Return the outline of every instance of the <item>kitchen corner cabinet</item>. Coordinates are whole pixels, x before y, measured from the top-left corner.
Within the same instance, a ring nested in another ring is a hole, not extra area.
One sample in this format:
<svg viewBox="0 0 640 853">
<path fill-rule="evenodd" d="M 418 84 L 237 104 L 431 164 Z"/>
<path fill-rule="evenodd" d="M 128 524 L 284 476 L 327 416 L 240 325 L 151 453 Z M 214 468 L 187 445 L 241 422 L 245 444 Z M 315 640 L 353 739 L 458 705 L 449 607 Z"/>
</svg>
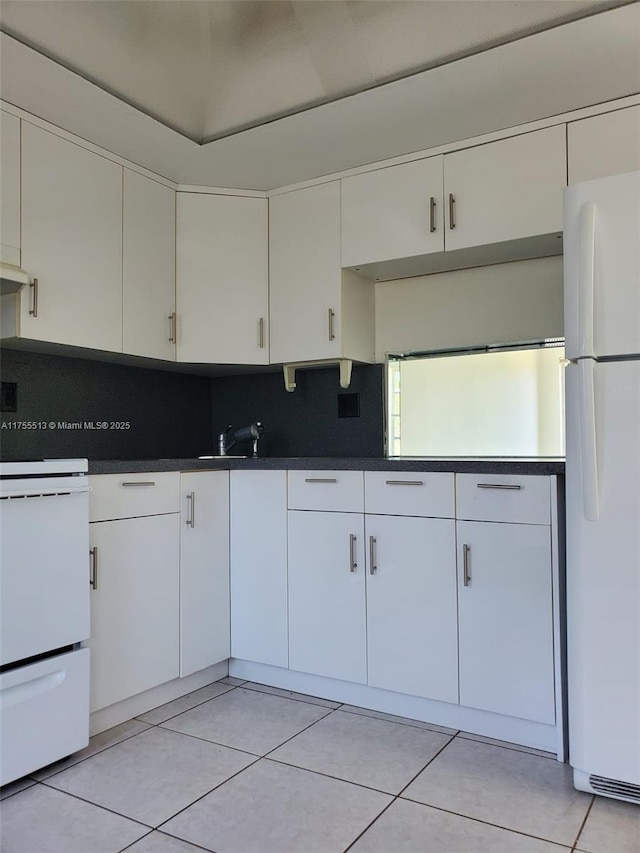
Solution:
<svg viewBox="0 0 640 853">
<path fill-rule="evenodd" d="M 35 286 L 23 288 L 20 301 L 20 337 L 115 352 L 122 352 L 122 167 L 69 141 L 24 121 L 22 125 L 22 266 L 37 282 Z"/>
<path fill-rule="evenodd" d="M 269 200 L 271 363 L 283 363 L 344 358 L 371 363 L 374 359 L 374 291 L 370 284 L 341 267 L 340 180 L 273 196 Z"/>
<path fill-rule="evenodd" d="M 562 195 L 566 182 L 566 128 L 564 124 L 444 155 L 444 184 L 446 215 L 445 247 L 448 251 L 562 231 Z"/>
<path fill-rule="evenodd" d="M 445 226 L 443 205 L 443 157 L 437 156 L 368 172 L 342 179 L 342 267 L 353 267 L 359 264 L 444 251 Z"/>
<path fill-rule="evenodd" d="M 125 168 L 123 186 L 123 352 L 175 362 L 175 191 L 165 185 Z"/>
<path fill-rule="evenodd" d="M 230 654 L 229 593 L 229 471 L 199 471 L 180 474 L 181 511 L 180 524 L 180 676 L 184 677 L 228 658 Z"/>
<path fill-rule="evenodd" d="M 0 227 L 1 233 L 0 262 L 20 267 L 20 119 L 5 111 L 0 111 Z"/>
<path fill-rule="evenodd" d="M 569 183 L 572 184 L 633 171 L 640 170 L 640 105 L 639 105 L 568 123 L 568 151 Z"/>
<path fill-rule="evenodd" d="M 288 664 L 287 533 L 287 472 L 283 470 L 265 471 L 237 470 L 231 472 L 230 488 L 231 638 L 231 657 L 287 668 Z"/>
<path fill-rule="evenodd" d="M 268 228 L 267 199 L 260 198 L 177 192 L 176 253 L 177 357 L 178 362 L 196 363 L 267 364 L 269 359 L 268 296 Z"/>
</svg>

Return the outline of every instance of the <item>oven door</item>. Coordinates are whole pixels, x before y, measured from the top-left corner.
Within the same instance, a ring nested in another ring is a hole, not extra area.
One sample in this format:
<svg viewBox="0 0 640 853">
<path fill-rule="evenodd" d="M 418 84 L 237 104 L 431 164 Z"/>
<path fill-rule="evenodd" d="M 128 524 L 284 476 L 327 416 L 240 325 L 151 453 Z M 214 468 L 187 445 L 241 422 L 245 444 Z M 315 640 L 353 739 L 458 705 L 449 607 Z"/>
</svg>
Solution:
<svg viewBox="0 0 640 853">
<path fill-rule="evenodd" d="M 71 486 L 55 478 L 46 483 L 24 481 L 24 489 L 14 480 L 0 493 L 0 530 L 1 536 L 0 565 L 0 631 L 1 665 L 12 663 L 86 640 L 89 636 L 89 553 L 88 486 L 76 482 Z"/>
</svg>

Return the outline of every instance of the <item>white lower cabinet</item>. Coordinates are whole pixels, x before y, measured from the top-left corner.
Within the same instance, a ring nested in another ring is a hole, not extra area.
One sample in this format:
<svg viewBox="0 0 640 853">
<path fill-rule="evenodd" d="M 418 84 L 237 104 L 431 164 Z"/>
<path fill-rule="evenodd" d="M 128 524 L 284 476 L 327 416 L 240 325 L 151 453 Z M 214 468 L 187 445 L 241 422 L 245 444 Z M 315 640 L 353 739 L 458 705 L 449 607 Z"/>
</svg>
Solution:
<svg viewBox="0 0 640 853">
<path fill-rule="evenodd" d="M 238 470 L 231 472 L 230 492 L 231 592 L 231 655 L 236 658 L 286 668 L 288 664 L 287 563 L 287 472 L 283 470 L 265 471 Z"/>
<path fill-rule="evenodd" d="M 90 541 L 92 552 L 91 628 L 91 711 L 95 711 L 178 677 L 179 671 L 179 514 L 158 515 L 90 523 Z"/>
<path fill-rule="evenodd" d="M 549 724 L 555 723 L 551 532 L 547 525 L 461 521 L 457 523 L 458 567 L 460 703 L 470 707 Z"/>
<path fill-rule="evenodd" d="M 366 585 L 368 685 L 452 703 L 458 702 L 458 658 L 455 520 L 447 519 L 366 515 L 367 569 Z"/>
<path fill-rule="evenodd" d="M 229 582 L 229 471 L 197 471 L 180 474 L 181 500 L 180 535 L 180 676 L 184 677 L 228 658 L 230 653 Z"/>
<path fill-rule="evenodd" d="M 364 519 L 362 514 L 352 513 L 289 510 L 288 562 L 289 584 L 289 669 L 364 684 L 367 678 L 364 536 Z"/>
</svg>

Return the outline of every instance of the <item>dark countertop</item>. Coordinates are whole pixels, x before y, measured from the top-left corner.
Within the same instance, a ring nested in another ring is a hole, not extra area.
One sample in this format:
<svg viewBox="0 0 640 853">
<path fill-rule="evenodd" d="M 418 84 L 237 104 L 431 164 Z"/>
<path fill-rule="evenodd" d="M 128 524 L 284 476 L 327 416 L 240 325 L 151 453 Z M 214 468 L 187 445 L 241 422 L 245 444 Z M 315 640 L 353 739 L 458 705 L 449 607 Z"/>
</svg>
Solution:
<svg viewBox="0 0 640 853">
<path fill-rule="evenodd" d="M 211 470 L 245 469 L 266 470 L 281 469 L 326 470 L 401 471 L 534 475 L 547 475 L 564 474 L 565 468 L 564 460 L 557 457 L 537 459 L 497 457 L 493 458 L 383 458 L 279 457 L 247 458 L 229 457 L 210 459 L 89 460 L 89 473 L 93 474 Z"/>
</svg>

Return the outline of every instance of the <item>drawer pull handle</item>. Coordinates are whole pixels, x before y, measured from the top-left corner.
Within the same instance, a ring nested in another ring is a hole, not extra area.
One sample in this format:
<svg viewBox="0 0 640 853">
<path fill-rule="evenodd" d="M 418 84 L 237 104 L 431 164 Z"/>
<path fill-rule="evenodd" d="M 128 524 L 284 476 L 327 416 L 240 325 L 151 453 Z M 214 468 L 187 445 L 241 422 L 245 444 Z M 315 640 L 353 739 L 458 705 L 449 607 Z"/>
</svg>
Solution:
<svg viewBox="0 0 640 853">
<path fill-rule="evenodd" d="M 420 480 L 385 480 L 386 485 L 397 486 L 424 486 L 424 481 Z"/>
<path fill-rule="evenodd" d="M 151 487 L 156 485 L 155 481 L 134 481 L 132 482 L 123 482 L 120 484 L 124 487 Z"/>
<path fill-rule="evenodd" d="M 463 544 L 463 585 L 466 587 L 470 586 L 471 582 L 470 559 L 470 552 L 471 548 L 467 544 Z"/>
<path fill-rule="evenodd" d="M 483 489 L 513 490 L 521 490 L 522 486 L 518 484 L 498 484 L 482 483 L 478 483 L 476 488 Z"/>
<path fill-rule="evenodd" d="M 185 495 L 188 503 L 188 514 L 187 516 L 186 525 L 193 529 L 195 526 L 195 492 L 193 491 Z"/>
<path fill-rule="evenodd" d="M 456 226 L 455 215 L 455 197 L 453 193 L 449 193 L 449 227 L 452 231 Z"/>
<path fill-rule="evenodd" d="M 374 536 L 370 536 L 369 540 L 370 550 L 370 575 L 374 575 L 376 573 L 378 566 L 377 568 L 376 548 L 377 540 Z"/>
<path fill-rule="evenodd" d="M 350 534 L 349 545 L 350 568 L 350 572 L 353 573 L 356 571 L 357 567 L 356 555 L 355 550 L 357 538 L 354 534 Z"/>
<path fill-rule="evenodd" d="M 89 550 L 91 566 L 90 577 L 90 587 L 96 591 L 98 587 L 98 547 L 95 546 Z"/>
<path fill-rule="evenodd" d="M 336 478 L 305 478 L 305 483 L 334 483 L 334 484 L 338 482 Z"/>
<path fill-rule="evenodd" d="M 168 317 L 169 323 L 169 342 L 176 344 L 176 313 L 172 312 Z"/>
<path fill-rule="evenodd" d="M 258 323 L 258 344 L 259 348 L 264 348 L 265 344 L 264 327 L 264 318 L 260 316 Z"/>
</svg>

